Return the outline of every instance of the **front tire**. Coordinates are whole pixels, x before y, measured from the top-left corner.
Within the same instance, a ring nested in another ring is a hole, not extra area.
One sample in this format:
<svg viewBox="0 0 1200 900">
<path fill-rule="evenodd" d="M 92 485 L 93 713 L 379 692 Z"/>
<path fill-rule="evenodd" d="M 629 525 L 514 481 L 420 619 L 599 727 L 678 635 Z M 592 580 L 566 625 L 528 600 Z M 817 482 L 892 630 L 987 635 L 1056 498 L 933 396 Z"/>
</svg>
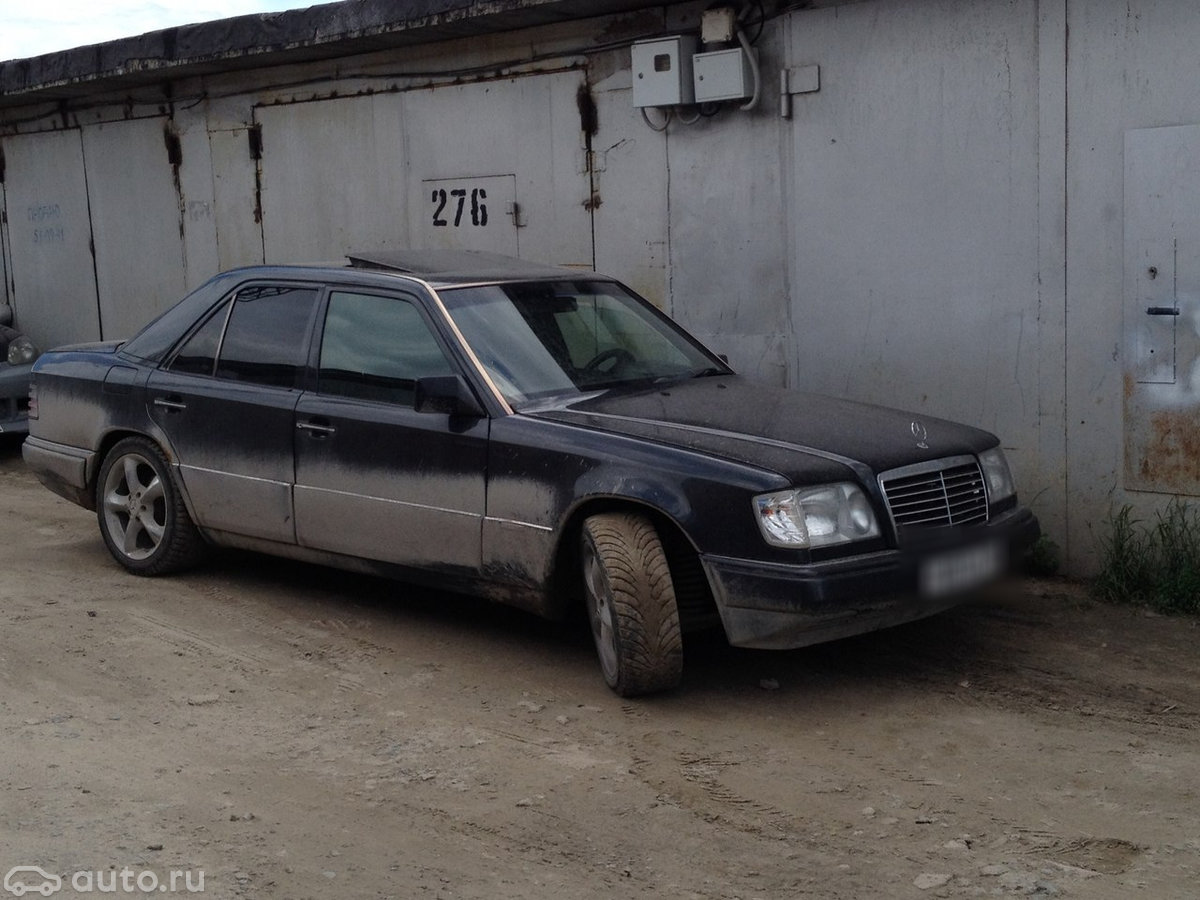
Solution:
<svg viewBox="0 0 1200 900">
<path fill-rule="evenodd" d="M 132 437 L 118 442 L 105 458 L 96 483 L 96 508 L 101 534 L 110 553 L 127 570 L 137 575 L 154 576 L 179 571 L 197 562 L 204 552 L 205 544 L 189 515 L 166 459 L 158 447 L 146 438 Z"/>
<path fill-rule="evenodd" d="M 653 523 L 643 515 L 632 513 L 608 513 L 591 516 L 582 525 L 581 560 L 584 597 L 604 680 L 618 695 L 628 697 L 676 688 L 682 677 L 682 640 L 677 603 L 666 556 Z"/>
</svg>

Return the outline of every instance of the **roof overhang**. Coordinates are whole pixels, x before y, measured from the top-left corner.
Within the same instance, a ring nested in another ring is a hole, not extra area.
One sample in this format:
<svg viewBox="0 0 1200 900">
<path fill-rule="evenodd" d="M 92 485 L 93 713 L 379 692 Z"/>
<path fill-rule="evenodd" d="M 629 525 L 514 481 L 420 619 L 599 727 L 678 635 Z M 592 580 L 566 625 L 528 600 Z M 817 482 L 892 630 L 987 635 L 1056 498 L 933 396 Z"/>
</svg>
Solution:
<svg viewBox="0 0 1200 900">
<path fill-rule="evenodd" d="M 647 0 L 436 0 L 345 0 L 290 11 L 249 15 L 168 29 L 24 59 L 0 62 L 0 108 L 61 101 L 217 73 L 312 61 L 500 32 L 663 6 Z"/>
</svg>

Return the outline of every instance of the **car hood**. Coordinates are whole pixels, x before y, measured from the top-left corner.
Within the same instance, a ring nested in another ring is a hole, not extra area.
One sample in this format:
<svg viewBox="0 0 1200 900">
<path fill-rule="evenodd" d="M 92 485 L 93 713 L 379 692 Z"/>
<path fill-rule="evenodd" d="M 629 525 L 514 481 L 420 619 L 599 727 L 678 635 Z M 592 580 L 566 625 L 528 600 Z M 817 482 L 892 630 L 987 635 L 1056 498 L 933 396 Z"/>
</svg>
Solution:
<svg viewBox="0 0 1200 900">
<path fill-rule="evenodd" d="M 718 376 L 690 380 L 634 393 L 615 391 L 592 395 L 558 406 L 527 410 L 523 414 L 656 441 L 771 469 L 793 478 L 812 470 L 816 460 L 849 467 L 864 475 L 863 466 L 876 473 L 906 465 L 955 455 L 977 453 L 997 445 L 997 438 L 985 431 L 938 418 L 811 393 L 771 387 L 736 376 Z"/>
</svg>

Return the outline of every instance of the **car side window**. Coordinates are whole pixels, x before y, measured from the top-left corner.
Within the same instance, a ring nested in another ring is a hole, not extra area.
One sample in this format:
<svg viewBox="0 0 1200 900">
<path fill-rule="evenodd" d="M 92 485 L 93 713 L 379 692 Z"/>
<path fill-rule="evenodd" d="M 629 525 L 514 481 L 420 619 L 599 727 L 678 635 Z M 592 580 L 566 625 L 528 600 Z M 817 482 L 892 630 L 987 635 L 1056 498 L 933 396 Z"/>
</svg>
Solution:
<svg viewBox="0 0 1200 900">
<path fill-rule="evenodd" d="M 417 306 L 405 299 L 347 292 L 335 292 L 330 295 L 320 353 L 318 389 L 321 393 L 413 406 L 416 382 L 419 377 L 454 374 L 455 369 Z"/>
<path fill-rule="evenodd" d="M 216 368 L 216 377 L 286 388 L 298 387 L 308 353 L 307 337 L 318 294 L 315 288 L 287 286 L 257 286 L 240 291 L 233 301 Z"/>
<path fill-rule="evenodd" d="M 224 302 L 182 346 L 171 361 L 169 367 L 171 371 L 211 376 L 214 372 L 217 354 L 228 313 L 229 302 Z"/>
</svg>

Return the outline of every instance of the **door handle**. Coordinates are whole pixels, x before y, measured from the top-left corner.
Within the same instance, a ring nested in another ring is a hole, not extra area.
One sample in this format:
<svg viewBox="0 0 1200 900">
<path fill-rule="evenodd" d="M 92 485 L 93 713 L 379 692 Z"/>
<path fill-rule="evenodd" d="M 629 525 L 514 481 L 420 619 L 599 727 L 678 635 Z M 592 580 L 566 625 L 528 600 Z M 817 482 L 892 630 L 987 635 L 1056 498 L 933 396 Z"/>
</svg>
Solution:
<svg viewBox="0 0 1200 900">
<path fill-rule="evenodd" d="M 336 433 L 336 428 L 330 425 L 310 421 L 308 422 L 299 422 L 296 426 L 298 430 L 310 433 L 313 437 L 320 438 L 330 436 Z"/>
<path fill-rule="evenodd" d="M 1174 307 L 1152 306 L 1147 308 L 1147 315 L 1154 316 L 1180 316 L 1180 310 Z"/>
<path fill-rule="evenodd" d="M 169 412 L 181 412 L 187 408 L 187 404 L 177 397 L 158 397 L 153 400 L 153 405 L 166 409 Z"/>
</svg>

